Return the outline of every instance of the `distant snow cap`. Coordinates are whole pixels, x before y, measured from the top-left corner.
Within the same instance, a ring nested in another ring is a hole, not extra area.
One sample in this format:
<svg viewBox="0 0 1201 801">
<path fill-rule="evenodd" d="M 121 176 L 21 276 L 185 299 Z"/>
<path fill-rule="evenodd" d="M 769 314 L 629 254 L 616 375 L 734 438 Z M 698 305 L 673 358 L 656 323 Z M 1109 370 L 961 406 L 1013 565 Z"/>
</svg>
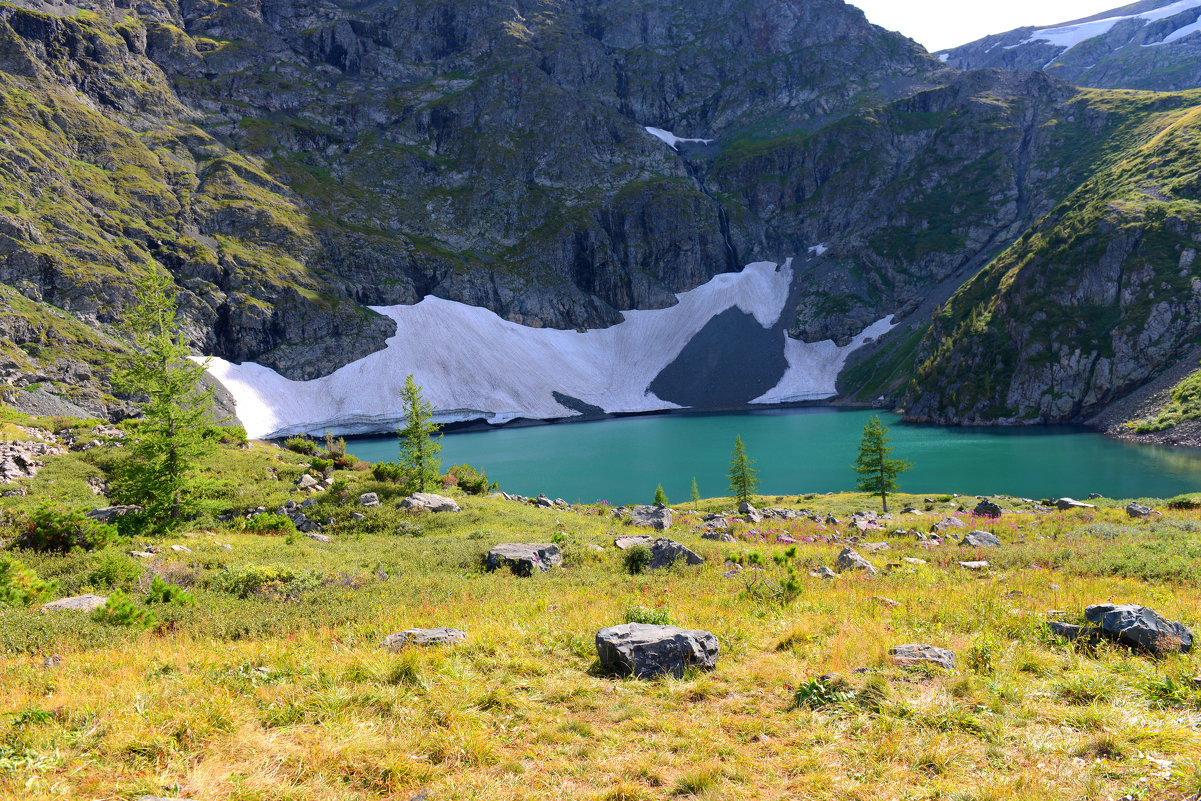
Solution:
<svg viewBox="0 0 1201 801">
<path fill-rule="evenodd" d="M 671 132 L 660 128 L 647 126 L 645 129 L 648 133 L 662 141 L 674 150 L 678 150 L 677 145 L 681 143 L 689 143 L 710 144 L 716 140 L 711 139 L 689 138 L 684 138 L 678 137 Z"/>
<path fill-rule="evenodd" d="M 1138 19 L 1145 23 L 1169 18 L 1178 14 L 1201 6 L 1201 0 L 1178 0 L 1165 6 L 1138 14 L 1116 16 L 1069 25 L 1056 26 L 1033 31 L 1029 37 L 1018 44 L 1009 46 L 1005 49 L 1012 49 L 1019 46 L 1039 42 L 1044 42 L 1064 48 L 1060 55 L 1086 41 L 1106 34 L 1122 21 Z M 1193 23 L 1171 33 L 1160 42 L 1152 44 L 1168 44 L 1201 30 L 1201 25 Z"/>
</svg>

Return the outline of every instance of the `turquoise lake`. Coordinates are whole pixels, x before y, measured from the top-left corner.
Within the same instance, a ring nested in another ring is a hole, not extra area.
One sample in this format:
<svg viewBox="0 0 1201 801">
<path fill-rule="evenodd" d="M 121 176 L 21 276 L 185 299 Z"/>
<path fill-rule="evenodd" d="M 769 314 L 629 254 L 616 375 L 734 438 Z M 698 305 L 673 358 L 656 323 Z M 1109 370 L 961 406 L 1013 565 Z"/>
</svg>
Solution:
<svg viewBox="0 0 1201 801">
<path fill-rule="evenodd" d="M 648 503 L 660 482 L 673 502 L 687 501 L 691 479 L 695 476 L 702 496 L 727 495 L 726 473 L 736 436 L 741 436 L 761 478 L 760 493 L 772 495 L 854 490 L 856 475 L 851 470 L 864 424 L 872 412 L 810 408 L 724 414 L 669 414 L 448 434 L 443 437 L 443 468 L 465 462 L 484 470 L 508 492 L 531 496 L 541 493 L 575 502 Z M 1003 494 L 1035 498 L 1068 496 L 1085 497 L 1093 491 L 1111 497 L 1168 497 L 1201 489 L 1201 451 L 1128 444 L 1076 428 L 1005 429 L 975 428 L 960 429 L 903 424 L 897 415 L 881 414 L 890 431 L 895 457 L 911 460 L 916 467 L 901 477 L 902 491 L 918 493 Z M 376 462 L 396 459 L 396 437 L 351 439 L 347 449 L 360 458 Z"/>
</svg>

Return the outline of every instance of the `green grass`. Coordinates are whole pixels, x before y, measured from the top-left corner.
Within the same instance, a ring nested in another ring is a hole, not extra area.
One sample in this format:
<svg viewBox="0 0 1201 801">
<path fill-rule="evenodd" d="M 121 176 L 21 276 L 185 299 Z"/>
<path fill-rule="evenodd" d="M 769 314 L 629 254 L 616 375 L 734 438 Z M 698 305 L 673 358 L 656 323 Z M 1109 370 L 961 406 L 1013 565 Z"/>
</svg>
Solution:
<svg viewBox="0 0 1201 801">
<path fill-rule="evenodd" d="M 888 538 L 891 549 L 869 557 L 880 567 L 916 555 L 928 564 L 832 581 L 807 576 L 812 567 L 831 564 L 843 545 L 826 541 L 832 530 L 807 520 L 776 524 L 805 543 L 777 546 L 760 525 L 735 524 L 733 545 L 700 539 L 700 515 L 733 506 L 719 497 L 679 507 L 671 536 L 706 557 L 704 566 L 628 575 L 611 537 L 628 530 L 599 507 L 544 510 L 497 498 L 458 496 L 463 513 L 417 516 L 394 508 L 400 492 L 363 472 L 341 471 L 339 489 L 316 495 L 310 518 L 335 518 L 327 545 L 300 536 L 252 534 L 215 517 L 303 497 L 292 488 L 311 457 L 257 444 L 222 448 L 205 467 L 211 486 L 195 525 L 163 541 L 153 561 L 126 556 L 134 543 L 62 556 L 11 553 L 53 588 L 54 595 L 126 593 L 114 623 L 93 616 L 0 606 L 0 793 L 32 798 L 162 793 L 204 798 L 410 798 L 425 788 L 437 798 L 858 798 L 963 797 L 964 787 L 987 785 L 990 798 L 1116 797 L 1140 781 L 1158 798 L 1187 785 L 1187 770 L 1170 782 L 1150 773 L 1138 753 L 1188 766 L 1201 758 L 1201 739 L 1189 723 L 1201 708 L 1195 655 L 1152 660 L 1109 645 L 1081 651 L 1049 639 L 1042 624 L 1049 608 L 1076 619 L 1086 604 L 1109 598 L 1147 603 L 1170 618 L 1194 623 L 1200 597 L 1201 511 L 1181 508 L 1152 523 L 1129 521 L 1119 500 L 1099 501 L 1097 511 L 1036 514 L 1018 500 L 1002 504 L 1024 512 L 973 524 L 996 532 L 1006 546 L 987 555 L 995 570 L 981 575 L 954 567 L 967 553 L 956 545 L 924 549 L 910 538 Z M 595 668 L 594 632 L 631 619 L 714 631 L 722 649 L 717 671 L 651 682 L 605 678 Z M 0 501 L 12 515 L 49 498 L 76 509 L 100 504 L 83 482 L 121 457 L 118 448 L 96 448 L 47 459 L 47 484 L 27 483 L 32 495 Z M 565 565 L 530 579 L 483 572 L 482 556 L 495 542 L 561 541 Z M 887 648 L 910 641 L 952 647 L 961 660 L 956 671 L 922 671 L 891 665 Z M 455 648 L 385 651 L 383 637 L 410 627 L 445 626 L 468 631 L 469 641 Z M 755 497 L 754 503 L 842 515 L 875 503 L 861 494 Z M 762 564 L 767 581 L 796 575 L 801 590 L 789 600 L 751 591 L 744 577 L 724 578 L 726 560 Z M 965 498 L 897 496 L 924 512 L 895 519 L 899 528 L 923 528 L 957 509 Z M 367 490 L 379 492 L 383 506 L 362 511 L 353 500 Z M 161 601 L 182 587 L 195 603 Z M 3 420 L 27 427 L 33 420 L 5 411 Z M 57 668 L 40 666 L 51 653 L 62 659 Z"/>
<path fill-rule="evenodd" d="M 1168 403 L 1155 415 L 1148 419 L 1129 422 L 1127 426 L 1137 433 L 1150 433 L 1166 430 L 1187 421 L 1201 420 L 1201 372 L 1197 372 L 1184 379 L 1172 391 Z"/>
</svg>

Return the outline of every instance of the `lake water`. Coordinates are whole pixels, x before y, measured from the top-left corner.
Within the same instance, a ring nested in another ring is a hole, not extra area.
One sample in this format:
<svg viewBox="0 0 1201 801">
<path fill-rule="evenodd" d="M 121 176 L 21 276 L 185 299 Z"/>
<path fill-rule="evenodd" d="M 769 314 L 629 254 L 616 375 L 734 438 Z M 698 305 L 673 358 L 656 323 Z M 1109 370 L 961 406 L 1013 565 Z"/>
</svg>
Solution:
<svg viewBox="0 0 1201 801">
<path fill-rule="evenodd" d="M 687 501 L 693 476 L 703 497 L 727 495 L 726 475 L 736 436 L 741 436 L 762 480 L 759 493 L 769 495 L 853 490 L 857 476 L 852 470 L 864 424 L 872 412 L 811 408 L 704 415 L 660 415 L 450 434 L 443 437 L 443 468 L 462 462 L 481 468 L 507 492 L 531 496 L 541 493 L 575 502 L 649 503 L 660 482 L 673 502 Z M 1085 497 L 1094 491 L 1115 498 L 1164 497 L 1201 490 L 1201 451 L 1128 444 L 1077 428 L 1002 429 L 980 428 L 959 429 L 904 424 L 897 415 L 880 415 L 890 429 L 895 458 L 909 459 L 916 467 L 901 477 L 901 490 L 914 493 L 1007 494 L 1022 497 Z M 389 462 L 397 457 L 396 437 L 351 439 L 347 450 L 362 459 Z"/>
</svg>

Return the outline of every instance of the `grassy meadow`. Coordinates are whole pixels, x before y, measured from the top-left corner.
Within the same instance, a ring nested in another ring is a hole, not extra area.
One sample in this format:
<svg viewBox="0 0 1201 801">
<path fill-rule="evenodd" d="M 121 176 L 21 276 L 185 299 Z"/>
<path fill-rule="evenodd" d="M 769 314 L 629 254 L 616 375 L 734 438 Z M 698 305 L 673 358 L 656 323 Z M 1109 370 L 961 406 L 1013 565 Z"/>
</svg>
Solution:
<svg viewBox="0 0 1201 801">
<path fill-rule="evenodd" d="M 1135 602 L 1192 625 L 1201 622 L 1201 511 L 1179 507 L 1149 521 L 1128 520 L 1122 502 L 1099 500 L 1097 510 L 1034 512 L 1032 503 L 1004 499 L 1001 520 L 972 519 L 975 498 L 898 496 L 919 513 L 894 516 L 883 532 L 852 533 L 846 515 L 879 503 L 855 494 L 758 498 L 755 505 L 835 514 L 841 526 L 796 519 L 734 524 L 735 544 L 701 539 L 700 515 L 734 507 L 730 498 L 680 505 L 670 536 L 706 558 L 704 566 L 629 575 L 612 538 L 632 531 L 602 505 L 550 509 L 448 489 L 464 511 L 434 515 L 400 511 L 400 489 L 361 470 L 339 470 L 333 489 L 307 496 L 294 488 L 312 458 L 268 445 L 227 445 L 210 458 L 200 518 L 176 537 L 59 555 L 6 551 L 53 588 L 34 603 L 0 606 L 0 798 L 132 799 L 147 794 L 217 801 L 375 799 L 688 799 L 1188 799 L 1201 793 L 1201 666 L 1194 654 L 1155 659 L 1112 645 L 1072 645 L 1047 635 L 1048 615 L 1075 622 L 1091 602 Z M 594 637 L 598 628 L 649 617 L 713 631 L 722 647 L 717 670 L 652 681 L 614 679 L 598 672 Z M 10 540 L 41 503 L 81 509 L 107 505 L 92 489 L 121 448 L 104 445 L 47 459 L 25 496 L 2 498 L 3 538 Z M 532 579 L 484 572 L 482 556 L 497 542 L 560 542 L 565 565 Z M 126 626 L 79 612 L 42 613 L 42 601 L 89 592 L 110 596 L 118 589 L 154 619 Z M 289 530 L 245 530 L 246 511 L 310 497 L 319 501 L 305 513 L 325 523 L 326 544 Z M 979 552 L 953 543 L 930 548 L 892 529 L 925 530 L 951 513 L 1000 537 L 1003 547 Z M 836 537 L 888 543 L 888 550 L 864 554 L 881 575 L 810 576 L 845 547 Z M 470 638 L 456 647 L 386 651 L 382 638 L 409 627 L 463 628 Z M 955 650 L 956 670 L 905 668 L 889 662 L 889 647 L 922 642 Z M 4 437 L 13 438 L 32 425 L 88 431 L 82 422 L 30 420 L 5 412 Z M 184 588 L 191 597 L 148 605 L 154 578 Z M 366 491 L 378 492 L 383 506 L 362 510 L 354 501 Z M 959 561 L 988 559 L 988 571 L 966 570 Z M 127 555 L 148 545 L 161 549 L 149 560 Z"/>
</svg>

